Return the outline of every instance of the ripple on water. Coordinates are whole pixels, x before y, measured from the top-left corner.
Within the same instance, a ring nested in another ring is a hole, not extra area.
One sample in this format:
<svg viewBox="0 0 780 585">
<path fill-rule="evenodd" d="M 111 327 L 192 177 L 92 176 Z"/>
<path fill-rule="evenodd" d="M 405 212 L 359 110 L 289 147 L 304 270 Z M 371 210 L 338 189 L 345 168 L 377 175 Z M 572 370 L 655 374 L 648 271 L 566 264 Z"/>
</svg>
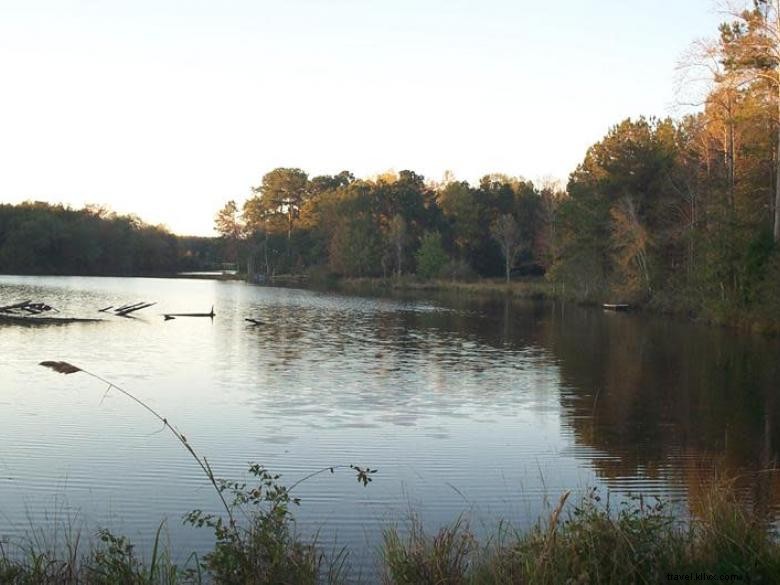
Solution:
<svg viewBox="0 0 780 585">
<path fill-rule="evenodd" d="M 381 538 L 382 526 L 404 519 L 412 508 L 431 526 L 448 523 L 466 510 L 480 527 L 505 517 L 521 527 L 531 525 L 563 491 L 597 485 L 621 498 L 635 492 L 685 500 L 709 474 L 708 461 L 746 476 L 756 495 L 780 492 L 778 475 L 761 471 L 777 456 L 780 404 L 771 398 L 778 371 L 778 344 L 635 315 L 608 320 L 601 312 L 568 307 L 495 301 L 371 299 L 204 280 L 0 277 L 0 301 L 35 297 L 59 308 L 64 316 L 94 316 L 97 308 L 140 300 L 158 302 L 132 320 L 108 316 L 105 324 L 26 328 L 0 325 L 0 535 L 22 534 L 33 520 L 50 523 L 53 509 L 82 515 L 91 524 L 123 528 L 143 547 L 149 544 L 162 517 L 174 542 L 187 549 L 208 547 L 209 535 L 181 526 L 180 516 L 194 507 L 218 512 L 218 501 L 187 454 L 147 413 L 103 384 L 84 376 L 59 376 L 36 366 L 43 359 L 65 359 L 124 386 L 178 425 L 221 477 L 245 478 L 248 462 L 260 462 L 290 482 L 324 466 L 354 463 L 380 469 L 371 485 L 363 489 L 349 472 L 321 475 L 298 486 L 300 527 L 358 550 L 357 557 L 368 557 Z M 161 313 L 205 310 L 214 305 L 217 318 L 162 321 Z M 243 322 L 247 315 L 264 321 L 260 327 Z"/>
</svg>

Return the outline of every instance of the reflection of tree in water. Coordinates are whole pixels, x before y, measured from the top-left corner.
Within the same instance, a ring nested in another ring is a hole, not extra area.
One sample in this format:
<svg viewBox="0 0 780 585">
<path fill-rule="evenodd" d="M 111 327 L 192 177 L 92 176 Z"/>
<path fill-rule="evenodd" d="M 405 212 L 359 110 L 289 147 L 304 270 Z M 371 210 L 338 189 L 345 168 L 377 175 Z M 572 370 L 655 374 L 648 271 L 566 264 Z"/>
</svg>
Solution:
<svg viewBox="0 0 780 585">
<path fill-rule="evenodd" d="M 559 358 L 562 381 L 575 391 L 562 394 L 563 417 L 580 446 L 609 455 L 592 459 L 592 465 L 599 474 L 610 481 L 630 477 L 680 476 L 694 505 L 703 484 L 717 480 L 716 476 L 736 477 L 737 486 L 758 505 L 780 509 L 780 474 L 775 470 L 780 444 L 780 402 L 777 395 L 777 381 L 780 377 L 777 357 L 780 353 L 777 341 L 754 336 L 742 336 L 720 329 L 696 326 L 667 319 L 584 311 L 567 307 L 565 315 L 558 312 L 544 323 L 546 345 Z"/>
<path fill-rule="evenodd" d="M 254 314 L 265 324 L 250 329 L 243 342 L 246 362 L 256 364 L 257 409 L 267 414 L 270 401 L 276 413 L 291 414 L 313 411 L 315 407 L 333 417 L 349 418 L 351 424 L 371 425 L 373 420 L 391 420 L 411 424 L 421 417 L 464 416 L 463 410 L 477 404 L 484 413 L 497 412 L 508 405 L 514 408 L 531 399 L 539 401 L 534 392 L 545 394 L 547 402 L 556 403 L 556 396 L 547 390 L 555 387 L 555 368 L 530 335 L 536 332 L 534 312 L 519 311 L 511 327 L 530 333 L 523 342 L 508 343 L 504 303 L 463 307 L 443 307 L 429 303 L 350 298 L 321 306 L 306 303 L 260 307 Z"/>
<path fill-rule="evenodd" d="M 525 310 L 510 314 L 508 303 L 492 301 L 479 304 L 471 301 L 463 309 L 424 306 L 389 304 L 386 310 L 371 311 L 346 308 L 339 310 L 302 306 L 277 306 L 268 308 L 261 318 L 266 324 L 253 330 L 253 336 L 263 350 L 273 352 L 281 366 L 287 367 L 306 356 L 309 351 L 324 352 L 330 359 L 342 356 L 350 352 L 370 354 L 378 358 L 391 357 L 400 363 L 423 360 L 432 364 L 456 361 L 464 367 L 479 371 L 486 365 L 476 360 L 464 359 L 463 349 L 477 345 L 493 350 L 507 346 L 510 336 L 510 327 L 528 334 L 524 340 L 511 338 L 512 348 L 537 345 L 535 339 L 537 315 L 532 311 Z"/>
<path fill-rule="evenodd" d="M 716 473 L 737 477 L 737 483 L 758 505 L 780 505 L 776 465 L 780 438 L 780 400 L 776 395 L 778 341 L 655 317 L 617 314 L 544 304 L 456 298 L 444 301 L 445 308 L 417 301 L 346 299 L 333 305 L 269 306 L 263 317 L 269 326 L 254 328 L 246 338 L 246 359 L 258 364 L 257 410 L 262 416 L 301 415 L 300 425 L 373 426 L 384 423 L 412 425 L 425 418 L 503 414 L 540 407 L 560 409 L 564 432 L 570 429 L 576 441 L 575 454 L 615 487 L 632 483 L 639 489 L 649 481 L 674 490 L 684 488 L 694 502 L 702 482 L 713 482 Z"/>
</svg>

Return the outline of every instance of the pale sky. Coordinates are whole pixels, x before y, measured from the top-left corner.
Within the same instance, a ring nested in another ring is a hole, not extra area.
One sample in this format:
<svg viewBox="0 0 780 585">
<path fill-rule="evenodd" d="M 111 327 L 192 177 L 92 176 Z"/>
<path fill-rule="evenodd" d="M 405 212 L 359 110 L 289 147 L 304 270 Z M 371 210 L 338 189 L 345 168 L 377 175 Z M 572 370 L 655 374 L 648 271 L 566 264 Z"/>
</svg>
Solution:
<svg viewBox="0 0 780 585">
<path fill-rule="evenodd" d="M 265 173 L 278 166 L 301 167 L 312 176 L 350 170 L 361 178 L 390 169 L 411 169 L 437 180 L 450 168 L 457 178 L 473 181 L 492 171 L 534 179 L 550 175 L 563 181 L 582 159 L 588 146 L 599 140 L 612 125 L 629 116 L 675 114 L 675 64 L 694 39 L 715 36 L 721 19 L 710 0 L 593 0 L 530 1 L 526 0 L 126 0 L 0 0 L 0 203 L 30 199 L 71 204 L 101 203 L 183 234 L 211 235 L 214 215 L 227 199 L 243 201 Z"/>
</svg>

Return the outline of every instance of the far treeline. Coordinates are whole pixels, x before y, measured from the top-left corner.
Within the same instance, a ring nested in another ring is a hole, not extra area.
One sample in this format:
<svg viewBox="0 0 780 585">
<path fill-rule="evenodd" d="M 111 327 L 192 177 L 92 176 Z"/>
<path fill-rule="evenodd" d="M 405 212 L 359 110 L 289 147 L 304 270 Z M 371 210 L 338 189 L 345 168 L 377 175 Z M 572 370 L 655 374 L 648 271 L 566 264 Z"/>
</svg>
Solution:
<svg viewBox="0 0 780 585">
<path fill-rule="evenodd" d="M 99 206 L 89 206 L 78 211 L 64 206 L 38 202 L 28 202 L 17 205 L 0 204 L 0 273 L 15 274 L 104 275 L 166 275 L 182 271 L 206 270 L 218 267 L 221 243 L 212 238 L 184 237 L 175 236 L 161 226 L 150 226 L 134 216 L 119 215 Z"/>
<path fill-rule="evenodd" d="M 257 272 L 273 273 L 321 270 L 344 276 L 386 276 L 413 273 L 425 278 L 467 279 L 474 275 L 486 277 L 544 274 L 557 295 L 588 301 L 623 301 L 694 314 L 719 321 L 777 324 L 780 313 L 780 184 L 778 180 L 780 132 L 780 23 L 771 3 L 757 0 L 753 10 L 734 13 L 715 42 L 695 44 L 683 69 L 691 79 L 708 81 L 700 112 L 677 119 L 627 119 L 613 127 L 603 139 L 588 149 L 584 159 L 570 176 L 565 190 L 503 175 L 487 175 L 475 186 L 448 176 L 440 183 L 427 182 L 412 170 L 361 181 L 348 172 L 310 178 L 302 169 L 280 168 L 267 173 L 241 209 L 231 200 L 217 215 L 216 226 L 234 254 L 249 259 Z"/>
</svg>

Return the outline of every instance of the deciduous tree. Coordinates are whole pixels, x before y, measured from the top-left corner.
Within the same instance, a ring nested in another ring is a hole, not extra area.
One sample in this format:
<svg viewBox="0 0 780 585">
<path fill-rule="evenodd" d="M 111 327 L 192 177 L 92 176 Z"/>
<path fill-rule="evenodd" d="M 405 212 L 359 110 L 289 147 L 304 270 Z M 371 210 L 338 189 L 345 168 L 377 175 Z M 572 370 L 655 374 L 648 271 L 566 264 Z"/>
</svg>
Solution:
<svg viewBox="0 0 780 585">
<path fill-rule="evenodd" d="M 505 270 L 506 282 L 510 283 L 510 275 L 511 269 L 521 250 L 522 246 L 520 230 L 516 221 L 512 215 L 508 214 L 502 214 L 491 226 L 491 234 L 500 246 L 503 255 L 505 259 Z"/>
</svg>

